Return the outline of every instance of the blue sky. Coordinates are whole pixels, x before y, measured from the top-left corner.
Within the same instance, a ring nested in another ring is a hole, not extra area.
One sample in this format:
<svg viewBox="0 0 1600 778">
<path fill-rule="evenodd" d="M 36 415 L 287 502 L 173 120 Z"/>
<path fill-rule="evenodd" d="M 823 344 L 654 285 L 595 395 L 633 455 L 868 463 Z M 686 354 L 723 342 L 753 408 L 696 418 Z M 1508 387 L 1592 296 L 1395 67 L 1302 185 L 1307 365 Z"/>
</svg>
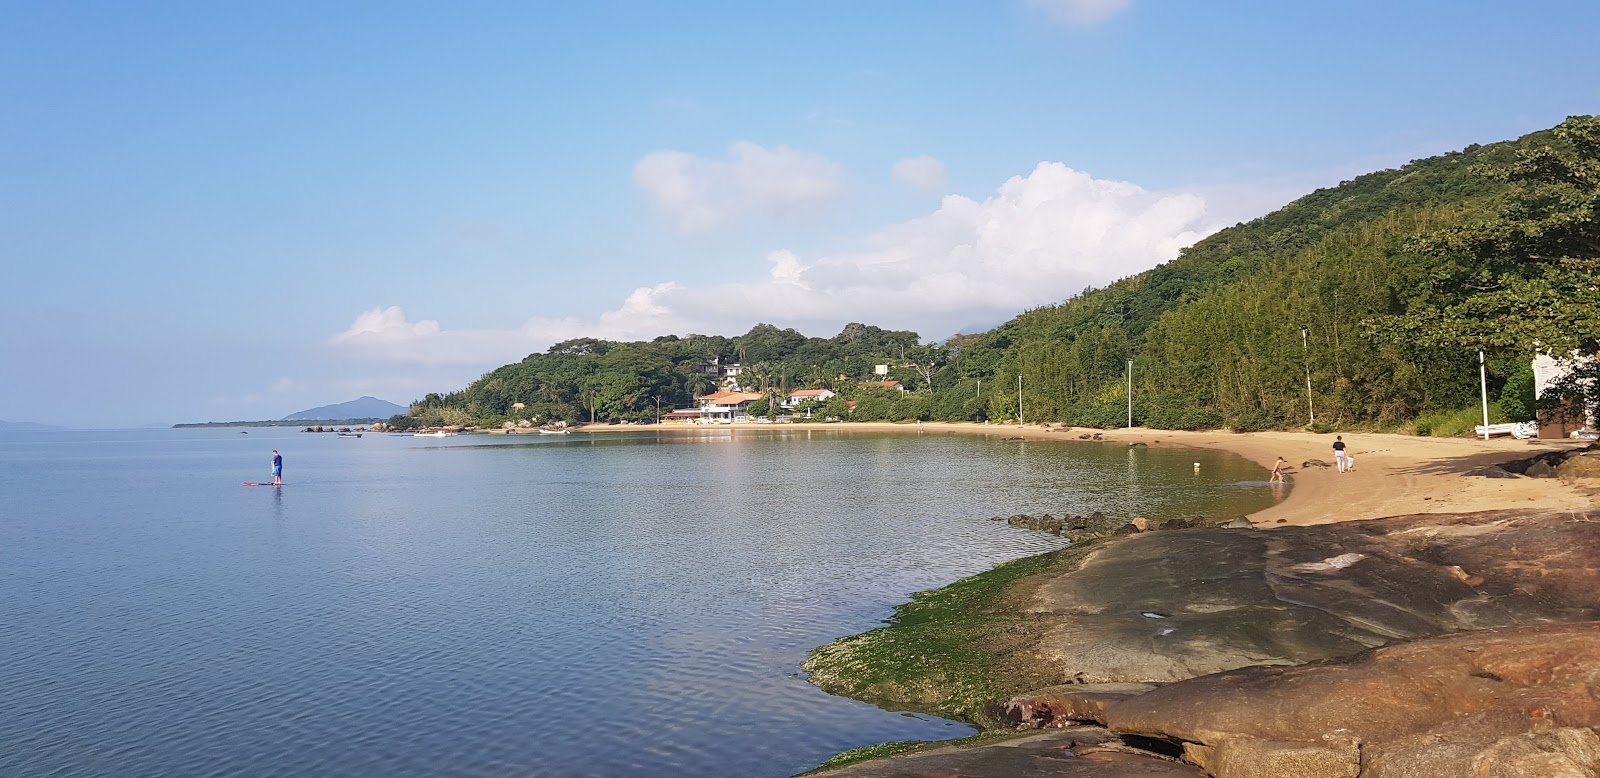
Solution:
<svg viewBox="0 0 1600 778">
<path fill-rule="evenodd" d="M 1257 216 L 1317 187 L 1472 143 L 1507 139 L 1600 109 L 1600 83 L 1591 77 L 1600 6 L 1592 3 L 1206 3 L 1142 0 L 1022 0 L 1018 2 L 441 4 L 403 3 L 0 3 L 0 238 L 5 304 L 0 307 L 0 418 L 88 426 L 270 417 L 370 393 L 402 404 L 574 335 L 643 339 L 668 332 L 738 334 L 763 321 L 827 337 L 851 320 L 909 329 L 937 339 L 1153 266 L 1214 229 Z"/>
</svg>

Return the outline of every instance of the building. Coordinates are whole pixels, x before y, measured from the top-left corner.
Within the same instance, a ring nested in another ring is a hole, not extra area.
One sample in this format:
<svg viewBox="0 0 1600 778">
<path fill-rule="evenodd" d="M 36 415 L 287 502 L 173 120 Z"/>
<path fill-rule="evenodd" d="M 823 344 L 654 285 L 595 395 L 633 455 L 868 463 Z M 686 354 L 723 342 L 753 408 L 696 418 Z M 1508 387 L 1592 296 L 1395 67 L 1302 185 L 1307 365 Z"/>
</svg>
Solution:
<svg viewBox="0 0 1600 778">
<path fill-rule="evenodd" d="M 807 401 L 825 402 L 835 396 L 834 392 L 828 389 L 802 389 L 793 391 L 781 404 L 787 408 L 793 408 Z"/>
<path fill-rule="evenodd" d="M 696 398 L 700 404 L 701 423 L 742 423 L 749 420 L 748 409 L 751 404 L 762 399 L 764 395 L 757 392 L 744 392 L 722 391 Z"/>
<path fill-rule="evenodd" d="M 1554 409 L 1538 411 L 1539 438 L 1559 438 L 1584 437 L 1593 438 L 1600 427 L 1600 420 L 1596 419 L 1595 408 L 1592 402 L 1585 414 L 1569 405 Z M 1593 358 L 1557 358 L 1541 353 L 1533 361 L 1536 398 L 1541 397 L 1554 384 L 1566 377 L 1576 366 L 1590 362 Z M 1591 383 L 1589 390 L 1590 397 L 1594 398 L 1594 388 Z"/>
</svg>

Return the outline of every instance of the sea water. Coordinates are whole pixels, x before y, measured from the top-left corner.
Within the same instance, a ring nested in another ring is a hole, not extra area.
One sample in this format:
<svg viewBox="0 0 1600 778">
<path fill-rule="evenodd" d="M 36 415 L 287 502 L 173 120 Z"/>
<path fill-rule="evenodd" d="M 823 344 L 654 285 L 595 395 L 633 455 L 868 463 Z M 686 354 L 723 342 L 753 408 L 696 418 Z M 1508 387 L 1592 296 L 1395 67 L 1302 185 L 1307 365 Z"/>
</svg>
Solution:
<svg viewBox="0 0 1600 778">
<path fill-rule="evenodd" d="M 1230 455 L 1186 449 L 959 435 L 812 430 L 659 432 L 646 427 L 623 433 L 435 439 L 369 434 L 357 439 L 278 428 L 9 433 L 0 444 L 0 775 L 505 776 L 785 776 L 814 766 L 838 751 L 886 740 L 958 738 L 971 730 L 956 722 L 884 710 L 817 690 L 799 672 L 808 649 L 879 625 L 909 594 L 1064 544 L 1059 538 L 988 520 L 1011 513 L 1237 514 L 1271 503 L 1262 468 Z M 240 482 L 269 480 L 271 450 L 283 452 L 285 487 L 245 487 Z"/>
</svg>

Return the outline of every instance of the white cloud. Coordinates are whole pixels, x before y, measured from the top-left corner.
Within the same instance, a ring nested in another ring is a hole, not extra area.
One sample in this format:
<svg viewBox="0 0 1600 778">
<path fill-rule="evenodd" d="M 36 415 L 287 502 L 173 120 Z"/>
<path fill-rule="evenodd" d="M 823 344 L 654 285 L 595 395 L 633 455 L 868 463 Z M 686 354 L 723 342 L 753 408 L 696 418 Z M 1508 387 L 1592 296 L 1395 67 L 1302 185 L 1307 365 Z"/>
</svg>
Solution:
<svg viewBox="0 0 1600 778">
<path fill-rule="evenodd" d="M 1056 22 L 1078 26 L 1097 24 L 1131 6 L 1131 0 L 1027 0 L 1027 4 L 1031 7 L 1043 10 Z"/>
<path fill-rule="evenodd" d="M 801 217 L 844 194 L 843 178 L 840 165 L 822 156 L 779 146 L 769 149 L 745 140 L 730 145 L 727 160 L 706 159 L 676 150 L 654 151 L 644 156 L 633 168 L 634 186 L 651 197 L 656 207 L 673 221 L 679 230 L 689 234 L 713 231 L 756 213 L 782 219 Z"/>
<path fill-rule="evenodd" d="M 368 310 L 331 342 L 373 359 L 434 365 L 497 366 L 571 337 L 587 336 L 624 340 L 693 332 L 738 334 L 758 322 L 797 327 L 808 334 L 830 335 L 849 320 L 916 330 L 928 337 L 944 337 L 969 322 L 1004 320 L 1027 308 L 1060 301 L 1084 289 L 1151 268 L 1209 233 L 1205 199 L 1194 194 L 1149 192 L 1132 183 L 1100 179 L 1058 163 L 1041 163 L 1029 175 L 1010 178 L 984 201 L 949 194 L 931 215 L 882 228 L 861 240 L 856 250 L 808 259 L 782 249 L 766 255 L 767 272 L 751 280 L 696 288 L 670 282 L 635 289 L 621 305 L 591 321 L 532 317 L 516 330 L 446 330 L 433 320 L 410 322 L 398 307 Z"/>
<path fill-rule="evenodd" d="M 908 185 L 914 188 L 935 193 L 943 193 L 946 181 L 945 163 L 941 160 L 925 155 L 916 157 L 902 159 L 895 162 L 892 171 L 892 176 L 895 181 Z"/>
</svg>

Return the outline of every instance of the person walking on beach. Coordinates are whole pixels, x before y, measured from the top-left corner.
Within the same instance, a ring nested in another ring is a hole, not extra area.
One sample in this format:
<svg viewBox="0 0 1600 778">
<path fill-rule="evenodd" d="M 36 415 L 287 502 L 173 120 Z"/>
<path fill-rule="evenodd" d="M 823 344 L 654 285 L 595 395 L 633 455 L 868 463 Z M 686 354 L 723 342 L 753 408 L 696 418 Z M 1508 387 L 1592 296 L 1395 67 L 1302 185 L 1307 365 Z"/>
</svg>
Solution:
<svg viewBox="0 0 1600 778">
<path fill-rule="evenodd" d="M 1283 467 L 1288 464 L 1287 460 L 1279 456 L 1272 471 L 1269 483 L 1276 483 L 1284 481 L 1284 476 Z"/>
<path fill-rule="evenodd" d="M 1347 472 L 1348 464 L 1345 444 L 1342 440 L 1342 436 L 1336 436 L 1336 440 L 1333 444 L 1334 456 L 1337 470 L 1340 474 Z"/>
<path fill-rule="evenodd" d="M 273 450 L 272 465 L 273 485 L 282 485 L 281 474 L 282 476 L 283 462 L 282 457 L 277 450 Z"/>
</svg>

